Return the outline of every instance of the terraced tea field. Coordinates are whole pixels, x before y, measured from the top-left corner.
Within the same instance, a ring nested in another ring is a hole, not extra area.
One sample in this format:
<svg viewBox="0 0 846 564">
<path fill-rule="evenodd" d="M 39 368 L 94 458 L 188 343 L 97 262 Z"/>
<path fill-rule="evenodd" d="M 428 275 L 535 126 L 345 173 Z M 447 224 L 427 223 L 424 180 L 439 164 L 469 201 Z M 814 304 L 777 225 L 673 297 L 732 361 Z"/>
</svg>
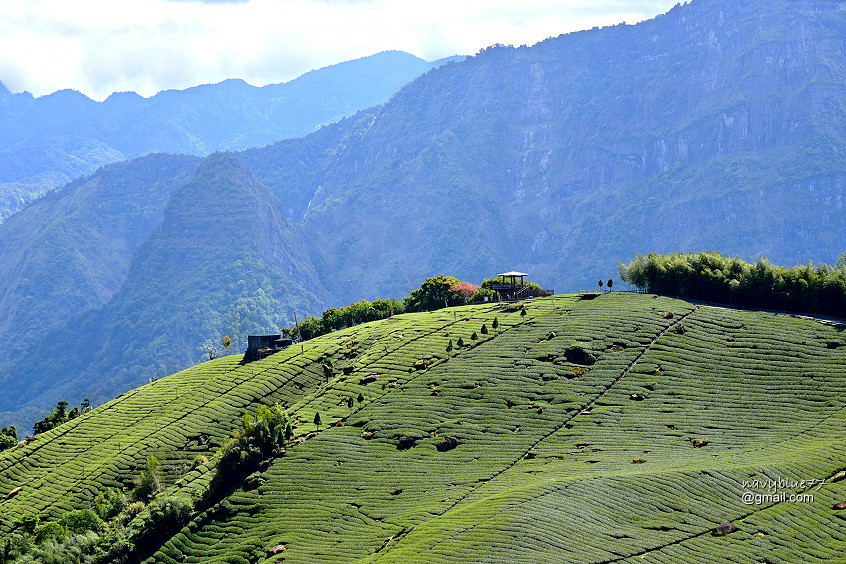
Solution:
<svg viewBox="0 0 846 564">
<path fill-rule="evenodd" d="M 592 299 L 567 296 L 530 300 L 523 309 L 493 304 L 403 315 L 326 335 L 247 365 L 237 355 L 211 361 L 130 392 L 0 457 L 0 494 L 22 488 L 0 503 L 0 529 L 8 533 L 13 518 L 25 512 L 53 520 L 69 509 L 89 506 L 97 492 L 108 486 L 129 487 L 151 453 L 163 460 L 167 489 L 200 496 L 212 478 L 215 452 L 255 404 L 280 402 L 297 422 L 285 455 L 271 460 L 245 485 L 193 520 L 152 555 L 150 562 L 751 562 L 838 561 L 846 549 L 845 512 L 832 507 L 846 498 L 846 482 L 837 479 L 846 466 L 846 334 L 842 328 L 787 316 L 698 307 L 679 300 L 612 292 Z M 723 521 L 737 528 L 723 536 L 715 531 Z"/>
</svg>

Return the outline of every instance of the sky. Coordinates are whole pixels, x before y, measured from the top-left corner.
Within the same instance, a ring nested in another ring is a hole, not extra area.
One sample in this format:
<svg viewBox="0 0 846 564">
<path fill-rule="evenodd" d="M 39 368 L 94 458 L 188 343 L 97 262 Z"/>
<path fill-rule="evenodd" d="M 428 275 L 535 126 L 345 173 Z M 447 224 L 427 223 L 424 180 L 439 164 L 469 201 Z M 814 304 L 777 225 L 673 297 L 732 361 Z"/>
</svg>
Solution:
<svg viewBox="0 0 846 564">
<path fill-rule="evenodd" d="M 456 54 L 471 55 L 492 44 L 531 45 L 548 37 L 597 26 L 639 22 L 670 10 L 678 0 L 156 0 L 0 0 L 0 81 L 12 92 L 28 91 L 38 97 L 65 88 L 76 89 L 99 101 L 116 91 L 134 91 L 147 97 L 161 90 L 218 82 L 230 78 L 241 78 L 256 86 L 289 81 L 308 71 L 387 50 L 403 50 L 430 61 Z"/>
</svg>

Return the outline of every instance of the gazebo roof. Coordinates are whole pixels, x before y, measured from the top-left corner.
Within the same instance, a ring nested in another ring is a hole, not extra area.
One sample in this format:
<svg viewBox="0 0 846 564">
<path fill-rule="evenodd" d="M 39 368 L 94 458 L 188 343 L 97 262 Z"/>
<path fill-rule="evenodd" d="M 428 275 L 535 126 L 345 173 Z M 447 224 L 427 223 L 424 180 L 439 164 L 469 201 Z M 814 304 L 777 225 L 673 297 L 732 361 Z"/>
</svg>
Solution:
<svg viewBox="0 0 846 564">
<path fill-rule="evenodd" d="M 529 274 L 512 271 L 513 272 L 508 272 L 499 274 L 498 276 L 513 276 L 520 277 L 529 276 L 527 275 Z"/>
</svg>

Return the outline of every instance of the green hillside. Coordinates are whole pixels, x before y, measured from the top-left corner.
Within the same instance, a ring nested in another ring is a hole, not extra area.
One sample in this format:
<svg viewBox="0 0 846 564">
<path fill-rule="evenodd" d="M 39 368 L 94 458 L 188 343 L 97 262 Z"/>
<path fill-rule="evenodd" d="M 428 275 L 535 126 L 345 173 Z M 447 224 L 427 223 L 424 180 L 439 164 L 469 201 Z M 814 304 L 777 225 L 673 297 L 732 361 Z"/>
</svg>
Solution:
<svg viewBox="0 0 846 564">
<path fill-rule="evenodd" d="M 576 295 L 532 300 L 524 304 L 472 306 L 399 316 L 325 335 L 248 365 L 236 354 L 202 364 L 137 389 L 0 456 L 0 530 L 10 539 L 15 518 L 24 513 L 38 514 L 42 522 L 56 520 L 69 510 L 90 507 L 98 492 L 108 487 L 131 487 L 150 454 L 161 459 L 164 493 L 128 525 L 130 535 L 168 496 L 200 500 L 214 475 L 215 452 L 258 404 L 282 404 L 296 423 L 283 455 L 267 459 L 245 482 L 224 482 L 223 499 L 205 499 L 151 558 L 150 562 L 577 562 L 830 561 L 840 558 L 846 545 L 842 513 L 831 507 L 846 498 L 846 486 L 835 475 L 846 467 L 841 431 L 846 421 L 844 328 L 786 316 L 702 307 L 650 295 L 611 293 L 589 299 Z M 767 485 L 743 483 L 755 480 L 826 480 L 812 488 L 776 485 L 768 493 L 809 494 L 814 500 L 742 502 L 744 492 L 768 494 Z M 738 528 L 724 537 L 714 532 L 726 520 Z"/>
</svg>

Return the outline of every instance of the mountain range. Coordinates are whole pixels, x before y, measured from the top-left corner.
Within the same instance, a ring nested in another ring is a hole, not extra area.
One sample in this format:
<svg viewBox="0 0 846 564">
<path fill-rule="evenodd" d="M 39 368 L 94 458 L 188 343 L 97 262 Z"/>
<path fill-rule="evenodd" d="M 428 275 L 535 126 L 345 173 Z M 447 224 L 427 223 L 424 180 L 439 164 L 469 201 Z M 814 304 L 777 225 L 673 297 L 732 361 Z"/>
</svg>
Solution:
<svg viewBox="0 0 846 564">
<path fill-rule="evenodd" d="M 311 71 L 289 82 L 256 87 L 238 79 L 181 90 L 166 90 L 146 99 L 133 92 L 115 93 L 99 103 L 74 90 L 63 90 L 37 98 L 26 92 L 13 95 L 0 83 L 0 220 L 20 209 L 35 198 L 80 176 L 90 174 L 103 165 L 157 152 L 205 156 L 219 150 L 236 150 L 265 145 L 290 137 L 300 137 L 361 109 L 383 103 L 399 88 L 424 72 L 459 57 L 430 62 L 401 51 L 388 51 Z"/>
<path fill-rule="evenodd" d="M 448 274 L 473 282 L 513 268 L 530 274 L 532 280 L 559 292 L 592 288 L 637 252 L 712 249 L 753 260 L 762 254 L 782 264 L 834 261 L 846 246 L 842 217 L 846 190 L 846 122 L 843 94 L 846 89 L 846 12 L 839 4 L 806 0 L 753 1 L 693 0 L 649 21 L 561 35 L 530 47 L 492 46 L 471 57 L 427 71 L 381 104 L 326 126 L 309 135 L 235 153 L 217 153 L 207 157 L 153 155 L 105 167 L 62 188 L 10 217 L 0 228 L 0 321 L 3 421 L 28 421 L 59 399 L 104 401 L 120 391 L 198 361 L 222 336 L 232 334 L 237 347 L 243 347 L 247 332 L 273 332 L 300 317 L 364 298 L 401 296 L 431 275 Z"/>
</svg>

